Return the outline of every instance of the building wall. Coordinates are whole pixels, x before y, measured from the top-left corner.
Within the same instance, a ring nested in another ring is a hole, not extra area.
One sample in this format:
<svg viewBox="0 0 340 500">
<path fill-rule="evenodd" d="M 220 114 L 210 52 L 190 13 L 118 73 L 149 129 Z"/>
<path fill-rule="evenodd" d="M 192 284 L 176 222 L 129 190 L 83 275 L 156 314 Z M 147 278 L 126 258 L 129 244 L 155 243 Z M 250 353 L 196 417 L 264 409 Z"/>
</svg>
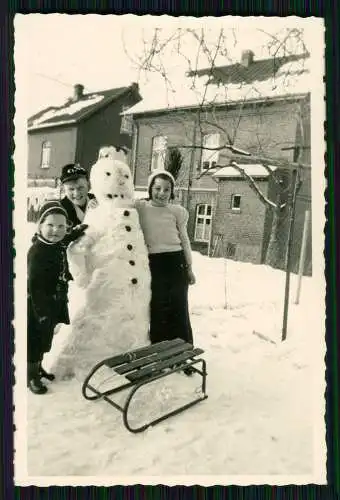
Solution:
<svg viewBox="0 0 340 500">
<path fill-rule="evenodd" d="M 164 135 L 168 137 L 168 146 L 189 146 L 193 144 L 194 124 L 194 118 L 192 113 L 186 112 L 187 113 L 164 114 L 164 113 L 154 116 L 150 116 L 139 118 L 135 121 L 138 125 L 138 138 L 136 155 L 135 176 L 135 185 L 140 186 L 146 186 L 148 177 L 151 172 L 152 144 L 153 138 L 158 135 Z M 187 178 L 190 166 L 191 154 L 191 149 L 183 147 L 179 148 L 183 159 L 183 163 L 181 171 L 178 177 L 178 185 L 186 186 L 185 179 Z"/>
<path fill-rule="evenodd" d="M 293 161 L 295 144 L 302 144 L 304 148 L 300 161 L 310 163 L 310 131 L 309 98 L 302 103 L 284 100 L 264 104 L 214 110 L 214 116 L 207 114 L 203 118 L 224 128 L 235 139 L 234 143 L 236 147 L 263 156 L 282 158 Z M 182 153 L 183 164 L 177 183 L 183 187 L 182 204 L 189 209 L 188 231 L 194 249 L 206 253 L 208 245 L 194 242 L 194 229 L 197 203 L 209 203 L 211 192 L 203 189 L 216 189 L 217 185 L 210 174 L 204 174 L 199 180 L 200 171 L 201 150 L 183 147 L 192 145 L 193 141 L 196 116 L 192 110 L 179 112 L 157 113 L 134 117 L 138 136 L 136 140 L 135 185 L 146 186 L 151 167 L 152 138 L 157 135 L 166 135 L 168 139 L 168 146 L 178 146 Z M 227 243 L 236 244 L 235 259 L 259 263 L 263 262 L 271 231 L 271 213 L 256 196 L 245 181 L 236 180 L 220 181 L 216 212 L 213 224 L 213 237 L 219 232 L 224 234 L 225 247 L 223 253 L 228 254 Z M 296 206 L 296 217 L 294 229 L 293 270 L 297 269 L 302 237 L 304 215 L 306 207 L 310 207 L 310 180 L 305 177 Z M 283 212 L 281 247 L 281 267 L 283 266 L 288 232 L 288 211 Z M 236 188 L 243 197 L 243 207 L 240 213 L 233 213 L 230 208 L 230 198 Z M 271 183 L 260 181 L 261 188 L 274 202 L 276 196 Z M 191 166 L 193 166 L 193 180 L 189 206 L 187 206 L 186 190 Z M 230 162 L 231 155 L 229 150 L 220 151 L 219 164 L 226 165 Z M 201 128 L 203 133 L 217 132 L 217 128 L 202 121 Z M 311 263 L 311 241 L 308 242 L 307 261 Z M 196 144 L 201 144 L 200 130 L 196 126 Z M 300 134 L 299 113 L 301 113 L 303 124 L 303 138 Z M 221 142 L 228 143 L 228 137 L 221 132 Z"/>
<path fill-rule="evenodd" d="M 109 145 L 123 145 L 131 149 L 132 141 L 132 137 L 125 133 L 120 133 L 121 125 L 121 113 L 124 105 L 131 106 L 137 102 L 136 97 L 131 93 L 115 101 L 103 109 L 99 109 L 97 112 L 86 119 L 79 124 L 76 159 L 83 167 L 89 170 L 96 161 L 98 157 L 99 150 L 102 146 Z"/>
<path fill-rule="evenodd" d="M 216 108 L 213 115 L 209 113 L 200 114 L 200 126 L 196 126 L 196 136 L 194 131 L 198 113 L 190 110 L 155 113 L 134 117 L 138 128 L 138 136 L 136 156 L 136 162 L 135 185 L 145 186 L 151 169 L 152 140 L 154 136 L 163 135 L 168 136 L 168 146 L 178 146 L 183 156 L 183 165 L 177 182 L 184 186 L 188 183 L 190 165 L 193 165 L 193 187 L 217 187 L 209 174 L 204 174 L 199 180 L 202 148 L 193 149 L 187 146 L 192 145 L 195 135 L 197 145 L 202 145 L 201 130 L 203 134 L 215 132 L 221 132 L 221 144 L 229 144 L 228 133 L 234 140 L 235 146 L 257 154 L 293 159 L 293 150 L 282 151 L 283 147 L 293 147 L 296 139 L 296 116 L 299 106 L 296 102 L 280 101 L 271 103 L 231 108 Z M 230 153 L 226 150 L 220 152 L 219 163 L 224 166 L 230 161 Z M 208 122 L 214 123 L 224 129 L 226 133 L 210 124 Z"/>
<path fill-rule="evenodd" d="M 75 161 L 77 132 L 75 127 L 69 127 L 57 128 L 52 128 L 33 131 L 28 133 L 28 178 L 54 178 L 60 176 L 61 168 L 64 165 Z M 51 141 L 51 164 L 50 168 L 41 168 L 41 164 L 42 146 L 45 141 Z"/>
<path fill-rule="evenodd" d="M 237 260 L 256 263 L 262 263 L 262 246 L 264 234 L 264 225 L 266 210 L 265 206 L 249 186 L 245 180 L 241 179 L 230 179 L 226 180 L 220 180 L 217 200 L 217 204 L 213 227 L 213 241 L 218 233 L 223 235 L 223 251 L 220 246 L 219 256 L 232 257 Z M 231 207 L 232 194 L 237 194 L 241 195 L 241 207 L 239 212 L 233 211 Z M 265 196 L 267 195 L 268 185 L 268 180 L 257 180 L 257 183 Z M 235 246 L 235 255 L 231 255 L 229 249 L 231 244 Z"/>
</svg>

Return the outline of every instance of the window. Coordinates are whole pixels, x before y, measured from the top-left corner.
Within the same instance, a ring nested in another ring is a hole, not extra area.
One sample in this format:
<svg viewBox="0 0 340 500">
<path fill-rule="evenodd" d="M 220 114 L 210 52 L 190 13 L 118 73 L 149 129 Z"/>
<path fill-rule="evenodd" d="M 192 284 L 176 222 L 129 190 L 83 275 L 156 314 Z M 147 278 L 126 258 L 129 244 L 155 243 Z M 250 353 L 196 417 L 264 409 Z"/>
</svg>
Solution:
<svg viewBox="0 0 340 500">
<path fill-rule="evenodd" d="M 219 155 L 219 151 L 214 150 L 210 149 L 202 149 L 201 166 L 202 170 L 207 170 L 214 167 L 218 163 Z M 218 148 L 220 144 L 220 134 L 216 133 L 214 134 L 207 134 L 203 136 L 203 141 L 202 146 L 208 148 Z"/>
<path fill-rule="evenodd" d="M 121 122 L 121 127 L 120 132 L 123 133 L 127 134 L 131 136 L 133 131 L 133 119 L 132 115 L 122 115 Z M 128 110 L 129 108 L 129 106 L 123 106 L 122 110 L 123 112 Z"/>
<path fill-rule="evenodd" d="M 42 145 L 41 164 L 41 168 L 43 168 L 45 169 L 50 167 L 51 153 L 51 142 L 47 141 L 44 141 Z"/>
<path fill-rule="evenodd" d="M 241 207 L 241 195 L 237 194 L 233 194 L 231 200 L 231 208 L 234 212 L 235 211 L 239 212 Z"/>
<path fill-rule="evenodd" d="M 194 237 L 195 241 L 209 242 L 211 233 L 212 213 L 212 209 L 211 205 L 205 204 L 199 204 L 196 209 L 195 232 Z"/>
<path fill-rule="evenodd" d="M 165 161 L 167 150 L 167 137 L 163 136 L 154 136 L 152 144 L 152 150 L 151 171 L 157 169 L 165 169 Z"/>
</svg>

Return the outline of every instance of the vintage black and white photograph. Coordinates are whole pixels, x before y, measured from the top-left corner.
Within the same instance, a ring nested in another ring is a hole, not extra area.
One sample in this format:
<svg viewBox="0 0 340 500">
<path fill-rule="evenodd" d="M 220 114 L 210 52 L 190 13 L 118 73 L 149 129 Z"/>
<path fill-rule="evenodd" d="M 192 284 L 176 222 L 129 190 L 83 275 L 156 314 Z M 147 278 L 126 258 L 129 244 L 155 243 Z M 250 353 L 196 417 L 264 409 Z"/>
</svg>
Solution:
<svg viewBox="0 0 340 500">
<path fill-rule="evenodd" d="M 15 301 L 15 484 L 24 485 L 198 484 L 202 485 L 301 484 L 326 484 L 325 361 L 324 191 L 325 185 L 324 27 L 322 19 L 291 17 L 188 17 L 116 15 L 18 14 L 14 17 L 15 111 L 14 191 Z"/>
</svg>

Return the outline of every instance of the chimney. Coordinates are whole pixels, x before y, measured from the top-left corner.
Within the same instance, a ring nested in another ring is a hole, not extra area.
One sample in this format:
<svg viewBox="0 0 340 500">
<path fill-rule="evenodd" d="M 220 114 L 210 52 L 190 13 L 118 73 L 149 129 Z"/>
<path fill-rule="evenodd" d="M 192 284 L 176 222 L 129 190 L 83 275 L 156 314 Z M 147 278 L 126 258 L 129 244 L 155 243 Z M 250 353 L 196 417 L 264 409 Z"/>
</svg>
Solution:
<svg viewBox="0 0 340 500">
<path fill-rule="evenodd" d="M 241 61 L 241 65 L 245 67 L 249 67 L 253 62 L 254 58 L 254 53 L 250 50 L 246 50 L 242 52 Z"/>
<path fill-rule="evenodd" d="M 83 93 L 84 87 L 82 84 L 75 84 L 74 87 L 73 97 L 72 99 L 73 101 L 77 101 L 83 97 Z"/>
</svg>

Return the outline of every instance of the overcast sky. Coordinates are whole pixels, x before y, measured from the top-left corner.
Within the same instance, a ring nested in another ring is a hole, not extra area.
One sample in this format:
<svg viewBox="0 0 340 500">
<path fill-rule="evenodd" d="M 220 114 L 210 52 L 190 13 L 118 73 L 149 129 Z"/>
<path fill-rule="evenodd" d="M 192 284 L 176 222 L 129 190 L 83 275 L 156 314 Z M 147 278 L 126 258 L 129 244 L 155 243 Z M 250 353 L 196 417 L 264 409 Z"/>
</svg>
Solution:
<svg viewBox="0 0 340 500">
<path fill-rule="evenodd" d="M 15 16 L 15 59 L 16 83 L 25 97 L 26 105 L 25 115 L 29 115 L 48 106 L 60 104 L 72 94 L 72 88 L 75 83 L 82 83 L 87 91 L 95 91 L 125 85 L 138 80 L 138 70 L 127 57 L 124 46 L 132 56 L 143 52 L 143 39 L 150 40 L 155 27 L 162 27 L 162 37 L 173 31 L 176 27 L 203 26 L 207 37 L 213 39 L 220 28 L 235 28 L 235 37 L 230 42 L 228 52 L 231 58 L 238 61 L 242 50 L 251 48 L 258 58 L 267 56 L 262 49 L 268 40 L 268 35 L 258 30 L 262 29 L 268 33 L 277 33 L 281 28 L 298 24 L 304 26 L 306 43 L 313 38 L 313 33 L 318 26 L 305 19 L 293 18 L 250 18 L 231 17 L 194 19 L 185 17 L 181 18 L 127 15 L 123 16 L 105 15 L 27 14 Z M 152 81 L 140 80 L 141 93 L 155 91 Z M 174 57 L 169 59 L 176 67 L 177 61 Z M 183 68 L 175 67 L 179 72 Z"/>
</svg>

